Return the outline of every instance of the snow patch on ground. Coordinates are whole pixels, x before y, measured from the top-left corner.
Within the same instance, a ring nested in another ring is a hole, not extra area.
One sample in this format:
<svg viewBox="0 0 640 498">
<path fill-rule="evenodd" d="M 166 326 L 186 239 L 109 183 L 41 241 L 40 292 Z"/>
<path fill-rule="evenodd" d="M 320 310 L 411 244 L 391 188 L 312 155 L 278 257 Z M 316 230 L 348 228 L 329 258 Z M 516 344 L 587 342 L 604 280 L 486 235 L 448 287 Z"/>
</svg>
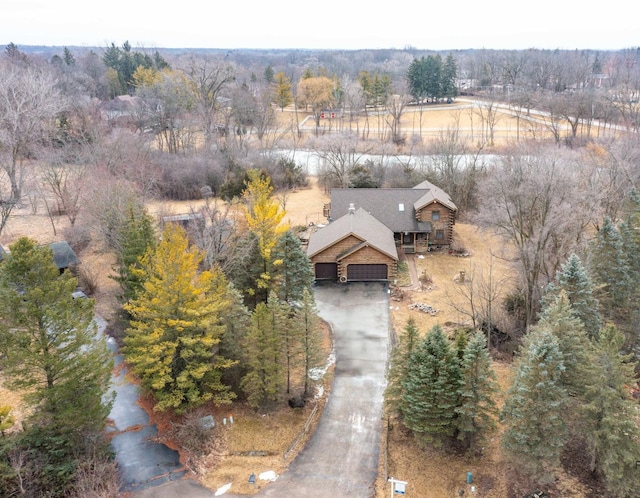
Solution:
<svg viewBox="0 0 640 498">
<path fill-rule="evenodd" d="M 217 489 L 214 495 L 215 496 L 219 496 L 223 495 L 230 489 L 232 484 L 230 483 L 227 484 Z"/>
<path fill-rule="evenodd" d="M 259 474 L 259 479 L 262 480 L 274 481 L 277 480 L 278 476 L 273 470 L 269 470 L 271 471 L 266 471 Z"/>
<path fill-rule="evenodd" d="M 319 367 L 310 369 L 308 375 L 311 380 L 317 381 L 323 378 L 327 371 L 330 366 L 335 363 L 336 360 L 334 351 L 332 351 L 329 356 L 326 363 L 323 367 Z"/>
</svg>

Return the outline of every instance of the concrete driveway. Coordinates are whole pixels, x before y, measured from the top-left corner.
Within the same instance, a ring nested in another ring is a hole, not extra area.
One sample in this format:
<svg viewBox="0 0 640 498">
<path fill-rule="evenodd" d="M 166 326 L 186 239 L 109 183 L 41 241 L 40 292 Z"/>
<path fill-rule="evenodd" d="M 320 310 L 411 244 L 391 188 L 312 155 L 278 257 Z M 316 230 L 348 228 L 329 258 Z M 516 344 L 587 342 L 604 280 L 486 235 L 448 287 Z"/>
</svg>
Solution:
<svg viewBox="0 0 640 498">
<path fill-rule="evenodd" d="M 319 284 L 314 288 L 319 315 L 332 325 L 334 335 L 336 356 L 335 375 L 328 401 L 315 431 L 307 445 L 290 464 L 288 471 L 258 493 L 258 497 L 334 498 L 338 496 L 347 496 L 351 498 L 369 498 L 373 496 L 379 458 L 380 438 L 382 427 L 382 408 L 389 333 L 389 299 L 386 285 L 381 283 L 351 283 L 347 284 Z M 131 494 L 137 498 L 154 498 L 180 496 L 186 498 L 214 496 L 214 492 L 203 488 L 190 480 L 181 480 Z M 233 488 L 225 496 L 233 497 Z"/>
<path fill-rule="evenodd" d="M 262 490 L 258 496 L 273 497 L 293 496 L 298 497 L 331 498 L 342 496 L 367 498 L 373 496 L 379 458 L 380 438 L 382 426 L 382 408 L 389 333 L 389 301 L 386 285 L 379 283 L 351 283 L 345 284 L 318 285 L 315 292 L 319 315 L 334 328 L 336 357 L 335 375 L 329 398 L 315 432 L 307 445 L 291 464 L 288 471 Z"/>
</svg>

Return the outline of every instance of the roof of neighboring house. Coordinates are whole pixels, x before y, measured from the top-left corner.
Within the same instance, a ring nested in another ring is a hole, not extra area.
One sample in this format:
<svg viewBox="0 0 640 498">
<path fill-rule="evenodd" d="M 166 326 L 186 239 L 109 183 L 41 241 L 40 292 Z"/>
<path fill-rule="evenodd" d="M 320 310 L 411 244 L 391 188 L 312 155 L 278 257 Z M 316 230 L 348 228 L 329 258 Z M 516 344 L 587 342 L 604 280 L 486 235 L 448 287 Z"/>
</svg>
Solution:
<svg viewBox="0 0 640 498">
<path fill-rule="evenodd" d="M 361 208 L 346 214 L 335 220 L 311 235 L 307 251 L 309 257 L 316 255 L 337 242 L 351 235 L 363 241 L 349 249 L 337 259 L 343 257 L 366 245 L 370 246 L 394 259 L 398 259 L 397 251 L 392 231 L 374 217 Z"/>
<path fill-rule="evenodd" d="M 63 269 L 79 263 L 77 256 L 69 244 L 65 241 L 50 243 L 49 246 L 53 253 L 54 260 L 56 264 L 59 269 Z"/>
<path fill-rule="evenodd" d="M 64 269 L 79 263 L 77 256 L 69 244 L 65 241 L 61 241 L 48 244 L 53 253 L 54 260 L 58 269 Z M 6 258 L 8 254 L 6 250 L 0 245 L 0 262 Z"/>
</svg>

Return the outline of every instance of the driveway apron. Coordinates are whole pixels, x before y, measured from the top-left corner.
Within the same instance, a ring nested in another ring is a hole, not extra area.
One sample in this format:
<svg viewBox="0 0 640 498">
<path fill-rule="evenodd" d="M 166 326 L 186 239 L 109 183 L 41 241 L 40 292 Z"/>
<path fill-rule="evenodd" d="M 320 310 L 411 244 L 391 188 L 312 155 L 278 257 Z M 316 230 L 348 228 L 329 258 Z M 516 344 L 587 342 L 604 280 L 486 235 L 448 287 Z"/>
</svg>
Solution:
<svg viewBox="0 0 640 498">
<path fill-rule="evenodd" d="M 379 461 L 380 437 L 382 426 L 382 408 L 389 333 L 389 299 L 386 285 L 381 283 L 351 283 L 347 284 L 318 284 L 315 290 L 316 302 L 320 316 L 332 325 L 334 333 L 336 357 L 335 374 L 329 398 L 315 432 L 307 445 L 290 464 L 288 471 L 260 492 L 258 496 L 281 497 L 288 496 L 322 498 L 343 496 L 367 498 L 373 496 Z"/>
</svg>

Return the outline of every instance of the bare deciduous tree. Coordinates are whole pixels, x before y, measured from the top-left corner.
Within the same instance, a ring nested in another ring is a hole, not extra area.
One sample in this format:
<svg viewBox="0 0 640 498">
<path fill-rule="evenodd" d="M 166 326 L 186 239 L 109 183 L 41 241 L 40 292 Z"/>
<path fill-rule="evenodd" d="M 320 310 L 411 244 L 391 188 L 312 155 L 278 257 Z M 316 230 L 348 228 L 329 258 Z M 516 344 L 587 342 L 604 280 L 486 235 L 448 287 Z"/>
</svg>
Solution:
<svg viewBox="0 0 640 498">
<path fill-rule="evenodd" d="M 218 112 L 222 106 L 221 100 L 224 90 L 228 84 L 235 80 L 235 68 L 226 62 L 203 58 L 190 57 L 184 71 L 188 78 L 196 110 L 202 124 L 206 142 L 209 143 L 217 130 Z"/>
<path fill-rule="evenodd" d="M 489 348 L 492 344 L 492 333 L 495 328 L 507 329 L 500 325 L 504 320 L 501 310 L 501 301 L 505 296 L 512 284 L 505 275 L 499 276 L 495 268 L 496 264 L 495 258 L 492 252 L 489 263 L 486 267 L 471 265 L 469 271 L 465 273 L 464 279 L 458 278 L 457 285 L 452 287 L 453 291 L 458 296 L 451 296 L 447 291 L 447 297 L 450 305 L 459 313 L 470 318 L 472 322 L 473 328 L 485 331 Z M 460 296 L 463 298 L 461 303 Z"/>
<path fill-rule="evenodd" d="M 205 252 L 204 263 L 207 268 L 220 267 L 226 275 L 237 262 L 237 258 L 248 256 L 242 252 L 250 249 L 238 242 L 245 228 L 243 218 L 240 214 L 241 208 L 237 202 L 224 203 L 214 198 L 206 198 L 205 204 L 197 210 L 192 210 L 194 214 L 199 214 L 203 217 L 201 222 L 195 223 L 190 227 L 189 232 L 198 247 Z"/>
<path fill-rule="evenodd" d="M 574 163 L 555 150 L 533 149 L 520 147 L 504 155 L 497 164 L 490 167 L 479 187 L 480 206 L 476 220 L 481 226 L 492 228 L 508 242 L 508 247 L 513 249 L 512 260 L 519 273 L 525 303 L 524 318 L 527 327 L 534 323 L 543 289 L 554 277 L 561 264 L 583 241 L 586 226 L 591 222 L 589 214 L 576 209 L 577 200 L 584 196 L 580 189 Z"/>
<path fill-rule="evenodd" d="M 475 107 L 475 112 L 480 118 L 482 130 L 482 142 L 486 143 L 490 146 L 494 146 L 495 128 L 501 117 L 497 100 L 496 101 L 493 97 L 478 103 Z"/>
<path fill-rule="evenodd" d="M 0 189 L 0 234 L 3 229 L 13 208 L 21 202 L 26 171 L 26 161 L 34 154 L 37 147 L 42 146 L 53 125 L 53 118 L 67 106 L 65 100 L 56 87 L 56 80 L 49 72 L 30 66 L 7 64 L 0 68 Z"/>
<path fill-rule="evenodd" d="M 401 94 L 399 95 L 393 95 L 388 98 L 385 107 L 387 114 L 385 118 L 390 131 L 390 140 L 397 145 L 401 145 L 405 142 L 401 132 L 401 118 L 406 106 L 409 101 L 409 96 L 405 94 Z"/>
<path fill-rule="evenodd" d="M 347 188 L 350 184 L 350 170 L 359 163 L 359 161 L 372 149 L 364 143 L 360 141 L 356 135 L 351 133 L 329 135 L 315 140 L 315 144 L 322 162 L 321 170 L 318 175 L 324 180 L 325 187 L 336 186 L 334 187 Z"/>
<path fill-rule="evenodd" d="M 62 215 L 66 216 L 69 222 L 70 226 L 74 226 L 79 213 L 81 209 L 81 198 L 83 191 L 85 177 L 87 172 L 85 166 L 75 165 L 57 165 L 47 164 L 42 167 L 41 180 L 44 187 L 43 192 L 43 198 L 49 215 Z M 55 203 L 55 209 L 50 205 L 51 201 L 46 192 L 51 194 Z"/>
</svg>

